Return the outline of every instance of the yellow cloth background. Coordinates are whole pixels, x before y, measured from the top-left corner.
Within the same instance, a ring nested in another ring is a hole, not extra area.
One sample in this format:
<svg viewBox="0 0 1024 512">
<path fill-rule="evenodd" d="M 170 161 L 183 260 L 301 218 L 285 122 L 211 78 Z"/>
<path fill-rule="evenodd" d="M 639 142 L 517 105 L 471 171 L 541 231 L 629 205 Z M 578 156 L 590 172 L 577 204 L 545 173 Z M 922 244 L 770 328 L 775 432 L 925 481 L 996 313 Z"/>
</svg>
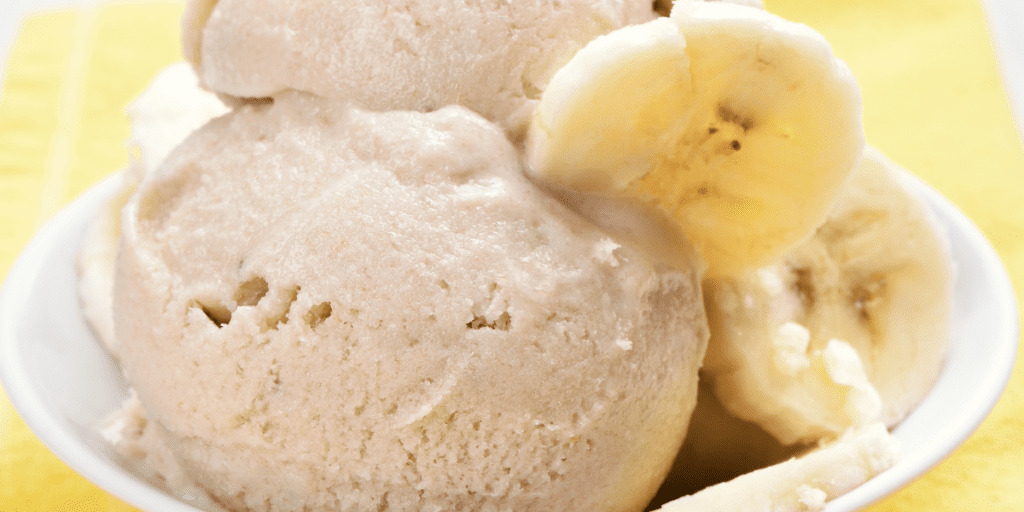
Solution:
<svg viewBox="0 0 1024 512">
<path fill-rule="evenodd" d="M 811 25 L 825 34 L 859 79 L 864 98 L 865 126 L 869 142 L 927 181 L 964 210 L 994 244 L 1010 272 L 1015 290 L 1024 291 L 1024 153 L 1012 120 L 978 0 L 848 0 L 840 3 L 815 0 L 766 0 L 769 11 Z M 64 204 L 128 161 L 122 143 L 129 133 L 122 110 L 160 68 L 181 58 L 177 40 L 180 2 L 113 3 L 83 10 L 40 14 L 25 20 L 10 56 L 0 104 L 0 275 L 5 275 L 38 226 Z M 977 432 L 948 459 L 912 485 L 868 509 L 872 511 L 1024 511 L 1024 365 L 1018 364 L 1006 394 Z M 12 410 L 7 398 L 0 392 L 0 511 L 109 511 L 134 510 L 78 476 L 44 448 Z"/>
</svg>

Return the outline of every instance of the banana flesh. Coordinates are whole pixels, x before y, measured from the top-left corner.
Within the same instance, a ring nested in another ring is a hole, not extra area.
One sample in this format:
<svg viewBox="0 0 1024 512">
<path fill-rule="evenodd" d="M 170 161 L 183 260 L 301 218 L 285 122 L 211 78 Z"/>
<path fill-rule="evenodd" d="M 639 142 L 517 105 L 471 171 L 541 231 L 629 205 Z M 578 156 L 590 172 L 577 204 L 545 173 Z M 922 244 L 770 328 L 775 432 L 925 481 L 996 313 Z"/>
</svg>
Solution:
<svg viewBox="0 0 1024 512">
<path fill-rule="evenodd" d="M 926 395 L 939 375 L 947 350 L 952 302 L 953 270 L 948 243 L 927 207 L 903 187 L 898 167 L 870 147 L 827 219 L 812 237 L 791 250 L 778 262 L 735 277 L 713 278 L 705 281 L 705 299 L 712 335 L 704 369 L 721 401 L 732 414 L 763 427 L 783 443 L 812 442 L 840 434 L 848 428 L 879 421 L 891 427 L 905 417 Z"/>
<path fill-rule="evenodd" d="M 882 423 L 874 423 L 857 429 L 851 429 L 840 438 L 800 457 L 749 473 L 665 504 L 659 510 L 666 512 L 724 512 L 747 511 L 800 512 L 823 510 L 826 502 L 847 492 L 894 465 L 899 458 L 900 442 L 888 432 Z"/>
<path fill-rule="evenodd" d="M 747 473 L 780 463 L 807 452 L 812 446 L 798 445 L 785 446 L 759 426 L 739 419 L 726 410 L 708 384 L 705 375 L 701 372 L 698 388 L 697 403 L 692 415 L 685 439 L 662 486 L 649 507 L 659 506 L 680 496 L 689 495 L 716 484 L 728 481 Z"/>
<path fill-rule="evenodd" d="M 790 22 L 756 8 L 728 3 L 680 1 L 674 5 L 671 16 L 618 30 L 593 40 L 554 76 L 537 107 L 525 145 L 529 172 L 542 182 L 602 195 L 636 197 L 655 206 L 679 224 L 708 262 L 710 275 L 724 275 L 770 262 L 811 233 L 820 222 L 861 155 L 864 144 L 859 89 L 848 68 L 834 56 L 825 38 L 806 26 Z"/>
</svg>

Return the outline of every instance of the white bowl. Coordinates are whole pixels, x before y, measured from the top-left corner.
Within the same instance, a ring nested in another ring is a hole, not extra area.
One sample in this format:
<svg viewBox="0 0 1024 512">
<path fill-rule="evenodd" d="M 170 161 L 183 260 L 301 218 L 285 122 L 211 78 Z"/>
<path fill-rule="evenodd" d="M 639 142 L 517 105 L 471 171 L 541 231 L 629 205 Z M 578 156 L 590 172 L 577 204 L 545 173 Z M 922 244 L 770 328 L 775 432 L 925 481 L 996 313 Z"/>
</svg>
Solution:
<svg viewBox="0 0 1024 512">
<path fill-rule="evenodd" d="M 193 512 L 197 510 L 146 482 L 132 465 L 122 460 L 96 432 L 97 425 L 126 399 L 128 385 L 114 361 L 106 353 L 82 319 L 77 294 L 74 260 L 85 228 L 94 213 L 119 185 L 115 175 L 82 195 L 47 223 L 23 251 L 0 290 L 0 376 L 7 394 L 26 423 L 50 450 L 87 479 L 128 503 L 147 512 Z M 984 236 L 956 207 L 918 179 L 907 176 L 908 182 L 934 208 L 941 223 L 947 228 L 958 270 L 951 352 L 945 368 L 930 396 L 894 431 L 903 444 L 904 457 L 896 466 L 827 505 L 827 512 L 846 512 L 860 509 L 899 489 L 929 470 L 967 439 L 993 407 L 1011 375 L 1018 338 L 1017 306 L 1005 269 Z"/>
</svg>

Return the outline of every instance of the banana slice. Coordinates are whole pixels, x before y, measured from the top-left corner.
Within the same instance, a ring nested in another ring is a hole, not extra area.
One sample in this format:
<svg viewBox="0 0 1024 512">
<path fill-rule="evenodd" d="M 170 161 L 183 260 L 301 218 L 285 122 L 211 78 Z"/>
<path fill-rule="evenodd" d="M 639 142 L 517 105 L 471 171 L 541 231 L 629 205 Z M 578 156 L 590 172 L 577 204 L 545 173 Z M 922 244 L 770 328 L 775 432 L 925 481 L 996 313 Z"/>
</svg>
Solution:
<svg viewBox="0 0 1024 512">
<path fill-rule="evenodd" d="M 658 509 L 664 512 L 724 512 L 747 511 L 800 512 L 824 510 L 826 502 L 846 493 L 894 465 L 899 460 L 900 444 L 880 422 L 846 432 L 842 437 L 803 456 L 746 474 L 668 503 Z"/>
<path fill-rule="evenodd" d="M 797 445 L 785 446 L 759 426 L 742 420 L 729 413 L 722 405 L 701 371 L 699 380 L 696 406 L 692 414 L 683 445 L 680 449 L 664 482 L 648 508 L 653 509 L 682 496 L 693 494 L 711 486 L 728 481 L 748 473 L 786 461 L 807 452 L 813 446 Z"/>
<path fill-rule="evenodd" d="M 78 290 L 84 316 L 95 334 L 111 352 L 115 354 L 112 302 L 115 254 L 120 233 L 120 212 L 141 180 L 152 173 L 169 152 L 193 131 L 211 119 L 227 112 L 227 107 L 213 94 L 199 88 L 197 77 L 188 64 L 180 63 L 170 66 L 157 75 L 147 89 L 126 108 L 133 133 L 128 144 L 131 157 L 129 169 L 121 175 L 122 183 L 118 191 L 96 215 L 86 230 L 76 261 L 79 278 Z"/>
<path fill-rule="evenodd" d="M 682 226 L 708 262 L 710 275 L 720 275 L 767 263 L 810 234 L 821 221 L 859 157 L 864 146 L 859 89 L 849 69 L 834 56 L 825 38 L 810 28 L 751 7 L 727 3 L 680 1 L 675 4 L 671 17 L 620 29 L 591 42 L 554 76 L 536 109 L 526 144 L 529 171 L 542 182 L 600 194 L 638 197 L 657 206 Z"/>
<path fill-rule="evenodd" d="M 843 432 L 848 427 L 879 420 L 891 427 L 905 417 L 929 392 L 941 369 L 947 349 L 952 302 L 953 268 L 948 244 L 926 206 L 903 187 L 897 167 L 870 147 L 843 194 L 815 235 L 786 254 L 779 262 L 737 277 L 706 280 L 705 295 L 712 335 L 704 367 L 721 401 L 735 415 L 760 425 L 784 443 L 809 442 Z"/>
</svg>

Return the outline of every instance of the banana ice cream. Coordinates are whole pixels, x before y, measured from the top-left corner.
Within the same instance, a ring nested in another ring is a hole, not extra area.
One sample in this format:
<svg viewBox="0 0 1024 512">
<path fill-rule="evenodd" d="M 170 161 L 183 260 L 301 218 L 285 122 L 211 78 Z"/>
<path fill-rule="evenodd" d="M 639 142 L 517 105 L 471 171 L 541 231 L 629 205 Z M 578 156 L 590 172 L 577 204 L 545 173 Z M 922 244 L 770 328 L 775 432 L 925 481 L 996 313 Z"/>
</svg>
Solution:
<svg viewBox="0 0 1024 512">
<path fill-rule="evenodd" d="M 372 110 L 432 110 L 459 103 L 504 127 L 512 134 L 522 133 L 529 121 L 532 109 L 553 73 L 594 37 L 627 25 L 649 21 L 655 17 L 651 0 L 519 0 L 511 2 L 451 2 L 443 0 L 402 0 L 395 2 L 355 2 L 343 4 L 327 0 L 297 2 L 282 0 L 196 0 L 189 3 L 183 23 L 184 50 L 206 88 L 234 97 L 267 97 L 291 88 L 357 104 Z"/>
<path fill-rule="evenodd" d="M 100 304 L 89 319 L 117 354 L 137 393 L 108 433 L 130 457 L 142 458 L 181 496 L 202 493 L 201 507 L 232 510 L 537 510 L 638 511 L 648 504 L 673 464 L 696 404 L 698 375 L 707 375 L 720 408 L 694 418 L 701 436 L 725 424 L 714 440 L 690 439 L 682 453 L 715 454 L 731 434 L 759 429 L 775 436 L 775 451 L 746 459 L 773 463 L 796 452 L 780 443 L 822 443 L 817 450 L 666 505 L 673 510 L 821 509 L 825 503 L 895 464 L 899 445 L 886 430 L 917 404 L 930 383 L 905 391 L 914 375 L 939 371 L 945 340 L 941 321 L 927 340 L 871 359 L 871 336 L 820 344 L 803 339 L 848 306 L 874 330 L 875 304 L 895 278 L 843 303 L 812 293 L 821 312 L 788 318 L 744 316 L 732 304 L 752 308 L 753 296 L 723 294 L 723 285 L 753 274 L 768 287 L 767 270 L 787 263 L 819 226 L 860 222 L 878 204 L 854 205 L 840 194 L 869 197 L 884 179 L 850 177 L 855 168 L 885 167 L 865 148 L 857 83 L 820 34 L 762 11 L 757 1 L 714 2 L 678 1 L 667 19 L 668 1 L 613 0 L 477 3 L 428 0 L 345 6 L 321 1 L 193 0 L 183 19 L 184 54 L 210 93 L 195 94 L 190 120 L 165 131 L 142 128 L 133 173 L 114 209 L 137 187 L 117 221 L 87 238 L 83 258 L 82 302 Z M 811 376 L 783 388 L 759 379 L 765 352 L 776 367 L 832 378 L 812 414 L 778 407 L 787 397 L 817 390 Z M 884 327 L 893 346 L 921 315 L 897 315 Z M 758 310 L 777 311 L 804 299 L 797 293 L 767 297 Z M 931 225 L 913 221 L 853 238 L 862 241 Z M 730 393 L 736 382 L 761 384 Z M 120 228 L 116 261 L 110 248 Z"/>
<path fill-rule="evenodd" d="M 432 113 L 370 113 L 301 93 L 285 93 L 268 103 L 245 106 L 209 123 L 187 139 L 139 189 L 126 207 L 114 291 L 119 356 L 150 422 L 191 480 L 230 510 L 430 510 L 479 509 L 638 510 L 656 491 L 683 436 L 696 396 L 696 375 L 708 338 L 699 287 L 700 257 L 688 268 L 673 267 L 614 240 L 529 183 L 522 175 L 517 152 L 499 129 L 462 107 L 448 107 Z"/>
<path fill-rule="evenodd" d="M 120 235 L 121 211 L 141 180 L 145 179 L 185 137 L 211 119 L 224 114 L 229 110 L 214 94 L 199 88 L 195 74 L 187 64 L 179 63 L 169 67 L 156 76 L 146 90 L 127 107 L 126 113 L 131 125 L 132 134 L 127 143 L 131 159 L 130 167 L 121 176 L 121 186 L 116 196 L 109 201 L 88 227 L 76 260 L 77 269 L 80 277 L 78 290 L 83 308 L 83 313 L 95 335 L 116 355 L 116 342 L 111 292 L 113 285 L 117 240 Z"/>
</svg>

